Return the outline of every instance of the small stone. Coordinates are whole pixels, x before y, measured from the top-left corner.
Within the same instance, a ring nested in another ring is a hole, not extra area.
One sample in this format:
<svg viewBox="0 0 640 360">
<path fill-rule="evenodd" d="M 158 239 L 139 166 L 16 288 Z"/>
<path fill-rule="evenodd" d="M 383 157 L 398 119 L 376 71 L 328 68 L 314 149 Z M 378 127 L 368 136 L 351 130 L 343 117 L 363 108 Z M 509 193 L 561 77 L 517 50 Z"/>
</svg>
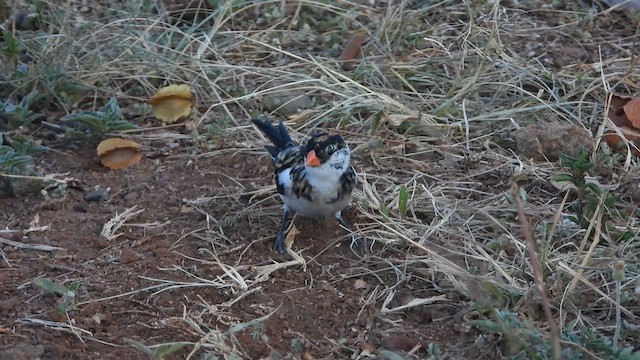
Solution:
<svg viewBox="0 0 640 360">
<path fill-rule="evenodd" d="M 91 190 L 86 193 L 85 197 L 85 201 L 90 202 L 92 202 L 105 201 L 109 199 L 109 196 L 110 188 L 103 188 L 98 185 Z"/>
<path fill-rule="evenodd" d="M 137 192 L 133 191 L 124 195 L 123 198 L 124 201 L 129 202 L 136 200 L 139 196 Z"/>
</svg>

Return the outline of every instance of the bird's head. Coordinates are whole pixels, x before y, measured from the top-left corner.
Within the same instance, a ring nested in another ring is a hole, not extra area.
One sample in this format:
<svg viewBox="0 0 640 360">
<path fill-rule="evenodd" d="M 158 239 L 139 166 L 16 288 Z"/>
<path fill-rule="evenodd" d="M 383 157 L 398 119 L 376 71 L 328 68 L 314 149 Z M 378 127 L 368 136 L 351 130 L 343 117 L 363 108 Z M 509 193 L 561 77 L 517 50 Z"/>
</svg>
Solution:
<svg viewBox="0 0 640 360">
<path fill-rule="evenodd" d="M 342 171 L 348 169 L 350 158 L 350 150 L 340 135 L 330 134 L 322 132 L 313 135 L 309 140 L 305 147 L 306 153 L 306 161 L 305 163 L 308 168 L 321 168 L 334 169 L 338 171 Z"/>
</svg>

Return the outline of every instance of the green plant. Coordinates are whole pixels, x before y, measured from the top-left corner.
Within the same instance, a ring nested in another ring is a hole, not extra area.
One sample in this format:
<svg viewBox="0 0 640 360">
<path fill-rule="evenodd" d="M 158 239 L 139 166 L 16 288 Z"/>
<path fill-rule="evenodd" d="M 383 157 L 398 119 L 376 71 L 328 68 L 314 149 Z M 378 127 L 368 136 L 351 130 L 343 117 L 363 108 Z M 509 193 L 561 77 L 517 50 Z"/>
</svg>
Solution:
<svg viewBox="0 0 640 360">
<path fill-rule="evenodd" d="M 40 98 L 40 94 L 36 91 L 32 91 L 21 99 L 21 100 L 17 105 L 9 101 L 0 102 L 0 119 L 4 119 L 12 130 L 18 129 L 34 121 L 43 116 L 43 114 L 34 112 L 31 109 L 35 102 Z"/>
<path fill-rule="evenodd" d="M 3 45 L 0 49 L 0 54 L 7 58 L 9 62 L 15 65 L 17 63 L 19 55 L 22 49 L 20 43 L 13 32 L 8 30 L 4 30 L 2 35 L 3 39 Z"/>
<path fill-rule="evenodd" d="M 98 111 L 83 111 L 67 115 L 59 119 L 63 122 L 73 124 L 75 127 L 71 134 L 82 137 L 87 136 L 96 137 L 100 137 L 110 132 L 120 131 L 124 130 L 135 129 L 135 125 L 124 119 L 122 112 L 115 98 L 113 98 Z"/>
<path fill-rule="evenodd" d="M 553 178 L 554 181 L 571 183 L 575 187 L 577 195 L 577 201 L 573 203 L 572 207 L 576 214 L 576 217 L 571 219 L 584 228 L 588 227 L 592 217 L 601 202 L 606 209 L 612 208 L 617 200 L 616 196 L 611 195 L 600 187 L 597 183 L 587 181 L 587 172 L 595 165 L 589 161 L 589 152 L 580 152 L 576 157 L 572 157 L 565 155 L 561 155 L 561 163 L 565 166 L 569 168 L 570 172 L 556 175 Z"/>
<path fill-rule="evenodd" d="M 398 207 L 400 218 L 403 219 L 405 218 L 407 210 L 408 196 L 408 191 L 406 185 L 402 185 L 400 188 L 399 192 Z"/>
<path fill-rule="evenodd" d="M 471 320 L 470 324 L 488 332 L 499 334 L 506 340 L 511 359 L 552 359 L 552 344 L 541 330 L 528 321 L 524 321 L 515 313 L 508 310 L 499 310 L 494 308 L 487 311 L 485 319 Z M 561 337 L 563 341 L 562 359 L 584 359 L 585 349 L 597 355 L 610 359 L 640 360 L 640 353 L 631 347 L 618 349 L 613 341 L 599 333 L 590 326 L 581 324 L 578 320 L 573 320 L 561 331 Z"/>
<path fill-rule="evenodd" d="M 34 144 L 31 140 L 12 140 L 7 137 L 0 136 L 0 194 L 6 196 L 26 194 L 34 191 L 38 191 L 41 187 L 42 183 L 39 179 L 30 177 L 36 175 L 32 155 L 45 151 L 46 147 Z"/>
<path fill-rule="evenodd" d="M 428 355 L 427 359 L 430 360 L 434 360 L 439 359 L 443 356 L 442 355 L 437 344 L 437 343 L 430 342 L 425 350 L 427 351 Z"/>
<path fill-rule="evenodd" d="M 83 101 L 91 91 L 91 88 L 75 79 L 70 75 L 69 70 L 58 64 L 44 64 L 34 71 L 40 74 L 37 85 L 46 95 L 47 101 L 64 109 L 70 107 L 74 107 Z"/>
<path fill-rule="evenodd" d="M 167 356 L 180 350 L 184 347 L 185 343 L 179 343 L 179 342 L 163 344 L 152 346 L 148 346 L 137 341 L 130 339 L 124 340 L 130 345 L 142 351 L 154 359 L 163 359 Z"/>
<path fill-rule="evenodd" d="M 41 288 L 47 292 L 56 294 L 62 297 L 62 298 L 58 303 L 56 310 L 63 314 L 68 312 L 71 309 L 70 306 L 75 298 L 80 283 L 76 281 L 71 283 L 67 289 L 57 284 L 48 278 L 40 278 L 32 281 L 32 285 Z"/>
<path fill-rule="evenodd" d="M 231 121 L 226 118 L 220 118 L 215 121 L 211 123 L 205 125 L 204 128 L 208 137 L 212 139 L 218 137 L 223 137 L 229 133 L 229 126 L 231 125 Z"/>
<path fill-rule="evenodd" d="M 32 155 L 45 151 L 47 148 L 43 146 L 35 145 L 31 140 L 12 140 L 7 137 L 0 137 L 0 172 L 2 173 L 14 175 L 31 175 L 34 173 L 33 168 L 34 168 Z M 5 140 L 7 144 L 4 144 Z"/>
</svg>

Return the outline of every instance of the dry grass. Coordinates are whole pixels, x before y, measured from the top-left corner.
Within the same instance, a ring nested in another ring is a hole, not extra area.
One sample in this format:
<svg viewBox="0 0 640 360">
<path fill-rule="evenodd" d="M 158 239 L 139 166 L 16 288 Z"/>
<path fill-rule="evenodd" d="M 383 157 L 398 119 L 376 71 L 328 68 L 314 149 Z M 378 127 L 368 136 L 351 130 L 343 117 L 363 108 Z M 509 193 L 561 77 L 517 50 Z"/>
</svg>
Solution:
<svg viewBox="0 0 640 360">
<path fill-rule="evenodd" d="M 74 10 L 54 2 L 47 3 L 49 33 L 33 33 L 33 38 L 23 39 L 31 56 L 39 60 L 30 82 L 14 90 L 18 94 L 35 85 L 54 90 L 66 81 L 89 89 L 97 108 L 113 95 L 123 106 L 144 102 L 158 87 L 171 83 L 188 83 L 195 89 L 199 111 L 194 121 L 196 138 L 204 138 L 203 126 L 224 122 L 236 145 L 223 151 L 259 153 L 262 142 L 247 120 L 260 112 L 280 114 L 285 106 L 264 108 L 267 102 L 277 101 L 314 104 L 287 121 L 298 138 L 319 126 L 341 132 L 354 150 L 361 185 L 353 204 L 359 216 L 355 225 L 373 246 L 362 266 L 362 274 L 372 274 L 371 264 L 382 265 L 382 272 L 410 273 L 447 291 L 458 292 L 473 299 L 475 317 L 501 322 L 493 314 L 506 311 L 521 319 L 520 329 L 548 334 L 547 319 L 538 314 L 540 300 L 510 189 L 513 182 L 519 183 L 550 302 L 554 320 L 563 333 L 562 346 L 580 353 L 585 327 L 609 338 L 621 325 L 611 314 L 618 307 L 628 328 L 638 325 L 638 247 L 634 242 L 638 229 L 635 219 L 613 221 L 634 236 L 622 241 L 603 226 L 604 204 L 598 206 L 586 230 L 566 220 L 575 196 L 549 190 L 547 179 L 566 170 L 556 161 L 534 162 L 515 153 L 509 133 L 518 128 L 541 121 L 589 128 L 603 122 L 607 92 L 637 93 L 640 77 L 634 55 L 637 39 L 635 31 L 612 25 L 621 14 L 596 15 L 578 4 L 567 4 L 564 9 L 529 10 L 505 5 L 465 5 L 447 1 L 425 3 L 405 1 L 371 7 L 367 1 L 270 1 L 237 5 L 225 0 L 217 11 L 203 9 L 193 24 L 150 14 L 157 9 L 149 5 L 110 8 L 97 6 L 98 20 L 79 17 Z M 203 338 L 193 347 L 225 356 L 244 356 L 235 336 L 233 319 L 227 332 L 206 328 L 204 317 L 220 317 L 239 299 L 257 290 L 273 271 L 286 266 L 300 266 L 300 260 L 267 265 L 222 263 L 215 253 L 227 251 L 224 233 L 211 215 L 211 226 L 186 235 L 220 240 L 194 261 L 219 267 L 218 279 L 203 279 L 191 274 L 194 283 L 173 283 L 160 279 L 159 291 L 186 286 L 212 286 L 230 292 L 230 302 L 185 309 L 183 319 Z M 241 216 L 277 216 L 270 187 L 248 192 L 238 186 L 219 197 L 254 196 L 250 206 Z M 354 30 L 366 32 L 368 39 L 355 69 L 343 72 L 336 58 Z M 365 306 L 379 306 L 381 312 L 404 310 L 387 308 L 396 284 L 390 284 L 374 293 Z M 627 264 L 625 278 L 616 290 L 611 268 L 618 260 Z M 593 57 L 578 62 L 562 52 L 570 44 Z M 404 184 L 410 194 L 405 217 L 399 217 L 399 191 Z M 551 356 L 548 348 L 538 343 L 529 348 L 539 357 Z M 638 347 L 637 340 L 623 328 L 621 344 Z M 609 156 L 597 142 L 593 146 L 593 161 Z M 134 137 L 151 139 L 159 134 L 154 129 L 134 133 Z M 215 199 L 187 200 L 188 205 L 197 207 Z M 405 306 L 418 306 L 438 299 L 420 299 Z M 621 165 L 613 170 L 618 177 L 625 176 Z M 616 302 L 616 291 L 622 292 L 624 303 Z M 607 357 L 591 348 L 594 358 Z M 516 340 L 504 333 L 506 343 Z M 61 101 L 71 112 L 74 105 Z M 222 155 L 216 149 L 206 156 Z M 521 332 L 511 336 L 527 339 Z"/>
</svg>

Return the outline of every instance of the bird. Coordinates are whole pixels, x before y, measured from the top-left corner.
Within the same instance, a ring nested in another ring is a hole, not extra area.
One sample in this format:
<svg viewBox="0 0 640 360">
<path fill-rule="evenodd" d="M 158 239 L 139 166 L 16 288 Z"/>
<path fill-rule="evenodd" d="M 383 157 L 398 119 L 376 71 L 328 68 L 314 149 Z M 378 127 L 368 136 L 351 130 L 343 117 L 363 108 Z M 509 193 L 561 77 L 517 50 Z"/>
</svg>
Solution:
<svg viewBox="0 0 640 360">
<path fill-rule="evenodd" d="M 282 255 L 285 251 L 285 234 L 291 212 L 310 218 L 325 218 L 333 216 L 341 226 L 351 234 L 352 242 L 359 245 L 361 241 L 360 237 L 350 229 L 342 216 L 342 210 L 350 204 L 353 191 L 357 184 L 356 172 L 350 161 L 351 152 L 348 146 L 340 135 L 319 131 L 315 132 L 303 143 L 299 144 L 292 140 L 284 123 L 281 119 L 276 127 L 267 119 L 252 119 L 251 121 L 273 144 L 264 146 L 271 157 L 274 167 L 274 176 L 278 192 L 283 203 L 283 216 L 273 249 Z"/>
</svg>

